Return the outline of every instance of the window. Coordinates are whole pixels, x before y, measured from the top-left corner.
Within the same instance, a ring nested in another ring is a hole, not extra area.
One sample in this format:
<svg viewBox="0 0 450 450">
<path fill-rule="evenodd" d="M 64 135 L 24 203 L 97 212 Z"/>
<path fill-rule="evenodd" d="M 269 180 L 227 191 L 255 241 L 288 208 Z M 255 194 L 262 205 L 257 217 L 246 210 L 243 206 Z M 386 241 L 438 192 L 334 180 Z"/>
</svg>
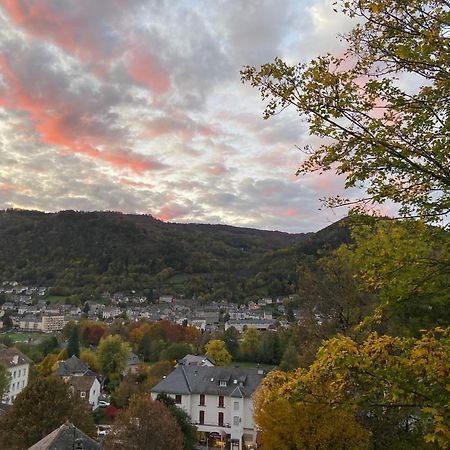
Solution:
<svg viewBox="0 0 450 450">
<path fill-rule="evenodd" d="M 234 411 L 238 411 L 239 409 L 239 402 L 235 401 L 234 404 Z"/>
<path fill-rule="evenodd" d="M 221 380 L 219 384 L 221 388 L 222 387 L 226 387 L 227 386 L 227 382 L 223 380 Z"/>
<path fill-rule="evenodd" d="M 13 377 L 16 378 L 16 371 L 13 372 Z"/>
<path fill-rule="evenodd" d="M 81 390 L 80 396 L 81 398 L 85 398 L 86 396 L 86 392 L 82 391 Z"/>
<path fill-rule="evenodd" d="M 218 424 L 219 426 L 223 426 L 224 424 L 224 414 L 223 412 L 219 412 L 218 415 Z"/>
<path fill-rule="evenodd" d="M 205 413 L 202 409 L 200 412 L 199 410 L 199 424 L 204 424 L 204 417 Z"/>
<path fill-rule="evenodd" d="M 219 396 L 219 400 L 218 407 L 223 408 L 224 406 L 224 396 Z"/>
<path fill-rule="evenodd" d="M 205 394 L 200 394 L 200 400 L 199 405 L 201 406 L 205 406 Z"/>
<path fill-rule="evenodd" d="M 181 404 L 182 402 L 182 395 L 178 394 L 176 394 L 175 397 L 175 403 L 177 404 Z"/>
<path fill-rule="evenodd" d="M 233 422 L 234 426 L 238 426 L 240 422 L 240 420 L 239 416 L 234 416 L 233 418 Z"/>
</svg>

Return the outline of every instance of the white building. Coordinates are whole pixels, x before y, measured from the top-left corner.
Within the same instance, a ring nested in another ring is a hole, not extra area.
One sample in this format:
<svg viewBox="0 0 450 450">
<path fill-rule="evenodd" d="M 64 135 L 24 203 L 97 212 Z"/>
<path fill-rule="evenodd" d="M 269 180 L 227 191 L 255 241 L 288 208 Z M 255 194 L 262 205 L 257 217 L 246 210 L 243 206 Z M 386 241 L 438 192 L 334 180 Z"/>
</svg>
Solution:
<svg viewBox="0 0 450 450">
<path fill-rule="evenodd" d="M 17 395 L 27 386 L 29 371 L 31 360 L 19 350 L 15 348 L 9 348 L 0 345 L 0 363 L 5 366 L 10 375 L 10 383 L 9 390 L 5 393 L 3 401 L 8 404 L 12 404 Z"/>
<path fill-rule="evenodd" d="M 41 327 L 42 325 L 42 331 L 46 333 L 51 333 L 57 331 L 61 331 L 64 327 L 66 323 L 64 315 L 43 315 L 42 318 Z"/>
<path fill-rule="evenodd" d="M 196 425 L 198 431 L 204 435 L 210 445 L 212 445 L 212 440 L 229 441 L 231 450 L 239 450 L 256 447 L 257 432 L 253 418 L 253 395 L 260 384 L 265 374 L 262 370 L 237 368 L 179 365 L 164 379 L 151 389 L 152 397 L 156 398 L 159 393 L 165 393 L 175 399 L 175 403 L 182 408 L 190 415 L 192 423 Z"/>
<path fill-rule="evenodd" d="M 93 410 L 97 408 L 101 389 L 101 385 L 96 376 L 91 375 L 78 376 L 74 375 L 74 376 L 69 377 L 68 382 L 76 394 L 82 399 L 89 403 Z"/>
</svg>

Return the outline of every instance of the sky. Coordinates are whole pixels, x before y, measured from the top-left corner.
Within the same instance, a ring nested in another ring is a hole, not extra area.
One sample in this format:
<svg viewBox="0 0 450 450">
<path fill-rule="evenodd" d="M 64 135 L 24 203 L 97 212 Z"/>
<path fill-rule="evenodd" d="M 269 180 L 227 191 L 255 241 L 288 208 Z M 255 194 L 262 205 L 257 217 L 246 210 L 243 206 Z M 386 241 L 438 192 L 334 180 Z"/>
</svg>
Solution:
<svg viewBox="0 0 450 450">
<path fill-rule="evenodd" d="M 295 173 L 304 156 L 297 147 L 317 144 L 317 140 L 309 136 L 307 127 L 293 111 L 287 111 L 266 121 L 262 119 L 263 103 L 257 90 L 241 83 L 239 72 L 245 64 L 258 66 L 279 57 L 291 63 L 306 62 L 320 54 L 339 51 L 342 45 L 335 35 L 350 30 L 351 24 L 345 16 L 334 13 L 331 0 L 0 0 L 0 208 L 25 208 L 52 212 L 67 209 L 90 211 L 103 210 L 148 214 L 165 221 L 215 223 L 292 232 L 316 231 L 339 219 L 347 211 L 323 209 L 319 198 L 343 192 L 343 180 L 332 173 L 296 177 Z"/>
</svg>

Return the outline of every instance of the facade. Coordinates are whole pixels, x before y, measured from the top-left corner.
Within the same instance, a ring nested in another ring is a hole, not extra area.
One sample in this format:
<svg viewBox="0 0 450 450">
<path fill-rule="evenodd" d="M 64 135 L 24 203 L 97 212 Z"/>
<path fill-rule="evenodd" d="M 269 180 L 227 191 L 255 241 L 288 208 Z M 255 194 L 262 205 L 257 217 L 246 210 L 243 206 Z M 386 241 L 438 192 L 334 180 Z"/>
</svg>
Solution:
<svg viewBox="0 0 450 450">
<path fill-rule="evenodd" d="M 241 450 L 245 448 L 255 448 L 257 433 L 253 418 L 253 402 L 252 397 L 265 375 L 262 370 L 254 369 L 179 365 L 168 376 L 150 390 L 154 399 L 160 392 L 170 395 L 178 406 L 183 408 L 190 416 L 192 423 L 196 425 L 199 432 L 212 444 L 211 440 L 228 441 L 232 450 Z"/>
<path fill-rule="evenodd" d="M 68 382 L 76 394 L 82 399 L 88 402 L 94 411 L 98 407 L 98 403 L 101 389 L 101 385 L 96 377 L 92 375 L 88 375 L 80 376 L 73 375 L 68 378 Z"/>
<path fill-rule="evenodd" d="M 123 372 L 123 375 L 126 375 L 127 373 L 136 374 L 138 371 L 140 361 L 138 356 L 135 353 L 131 352 L 130 353 L 128 360 L 127 365 Z"/>
<path fill-rule="evenodd" d="M 28 315 L 20 319 L 19 326 L 20 329 L 26 331 L 42 331 L 42 320 L 43 319 Z"/>
<path fill-rule="evenodd" d="M 64 327 L 66 323 L 65 320 L 64 315 L 43 315 L 42 318 L 42 331 L 46 333 L 51 333 L 57 331 L 61 331 Z"/>
<path fill-rule="evenodd" d="M 7 404 L 12 404 L 17 395 L 27 386 L 28 382 L 29 369 L 31 361 L 29 358 L 16 348 L 8 348 L 0 345 L 0 363 L 5 366 L 10 375 L 10 384 L 9 389 L 4 396 L 3 401 Z"/>
</svg>

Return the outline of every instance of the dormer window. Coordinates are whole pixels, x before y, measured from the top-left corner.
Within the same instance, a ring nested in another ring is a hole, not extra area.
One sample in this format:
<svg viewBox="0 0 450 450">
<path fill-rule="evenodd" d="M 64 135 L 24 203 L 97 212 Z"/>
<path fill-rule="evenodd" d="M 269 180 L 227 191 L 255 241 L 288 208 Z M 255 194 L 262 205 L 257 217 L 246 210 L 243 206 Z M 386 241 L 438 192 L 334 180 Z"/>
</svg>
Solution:
<svg viewBox="0 0 450 450">
<path fill-rule="evenodd" d="M 221 387 L 225 387 L 227 386 L 227 382 L 224 380 L 220 380 L 219 385 Z"/>
</svg>

